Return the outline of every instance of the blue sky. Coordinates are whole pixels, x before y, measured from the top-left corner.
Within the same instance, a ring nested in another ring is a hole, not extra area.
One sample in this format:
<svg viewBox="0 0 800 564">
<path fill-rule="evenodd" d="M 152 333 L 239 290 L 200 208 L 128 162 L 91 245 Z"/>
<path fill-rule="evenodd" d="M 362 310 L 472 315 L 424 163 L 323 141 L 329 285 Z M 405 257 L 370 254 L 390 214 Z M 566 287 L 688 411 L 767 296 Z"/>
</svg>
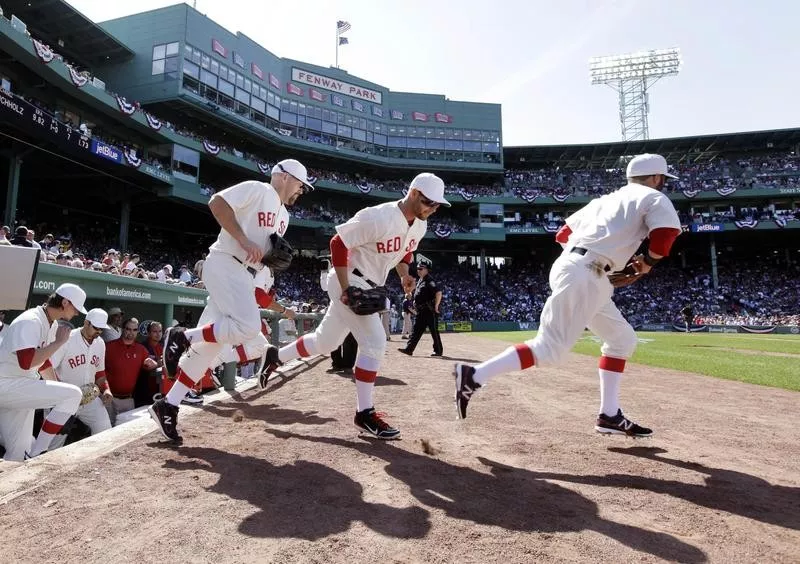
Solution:
<svg viewBox="0 0 800 564">
<path fill-rule="evenodd" d="M 248 0 L 197 0 L 197 9 L 233 32 L 241 31 L 277 55 L 325 66 L 334 65 L 336 20 L 350 21 L 349 44 L 340 48 L 340 66 L 352 74 L 380 84 L 392 90 L 444 94 L 450 99 L 502 103 L 504 145 L 527 145 L 613 141 L 621 139 L 617 94 L 607 86 L 591 86 L 587 67 L 589 57 L 674 47 L 680 47 L 684 63 L 679 76 L 666 78 L 654 86 L 650 95 L 650 137 L 655 138 L 800 126 L 800 43 L 797 39 L 800 3 L 776 0 L 749 1 L 741 0 L 597 0 L 527 1 L 511 0 L 446 2 L 434 0 L 295 0 L 283 3 Z M 107 0 L 68 0 L 71 4 L 95 22 L 177 3 L 169 0 L 140 0 L 114 3 Z"/>
</svg>

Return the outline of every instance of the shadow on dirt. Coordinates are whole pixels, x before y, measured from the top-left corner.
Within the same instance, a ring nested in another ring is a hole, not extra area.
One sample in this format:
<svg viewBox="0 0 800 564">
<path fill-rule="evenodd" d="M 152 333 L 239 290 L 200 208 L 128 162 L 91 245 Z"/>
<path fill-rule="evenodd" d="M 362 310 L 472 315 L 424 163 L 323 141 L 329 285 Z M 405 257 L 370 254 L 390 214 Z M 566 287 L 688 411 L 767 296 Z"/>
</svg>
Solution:
<svg viewBox="0 0 800 564">
<path fill-rule="evenodd" d="M 547 482 L 542 475 L 524 469 L 507 466 L 485 459 L 478 460 L 489 469 L 489 474 L 468 467 L 456 466 L 439 459 L 406 451 L 394 443 L 351 441 L 329 437 L 312 437 L 267 428 L 268 433 L 285 440 L 299 440 L 348 448 L 385 461 L 387 474 L 405 483 L 414 497 L 423 505 L 444 511 L 450 517 L 514 531 L 535 532 L 573 532 L 592 530 L 614 539 L 635 550 L 664 559 L 686 562 L 704 562 L 707 558 L 702 551 L 668 534 L 606 520 L 599 516 L 597 504 L 580 494 L 558 485 Z"/>
<path fill-rule="evenodd" d="M 181 447 L 175 452 L 191 460 L 167 460 L 163 467 L 177 471 L 204 471 L 219 474 L 219 480 L 207 490 L 230 498 L 243 500 L 257 508 L 256 512 L 244 519 L 239 526 L 240 533 L 255 537 L 278 538 L 292 537 L 312 541 L 345 532 L 356 522 L 363 522 L 365 526 L 382 535 L 397 538 L 422 538 L 430 531 L 429 512 L 419 507 L 399 508 L 363 501 L 363 486 L 348 476 L 321 464 L 302 460 L 283 465 L 274 465 L 262 459 L 201 447 Z"/>
<path fill-rule="evenodd" d="M 761 522 L 796 530 L 800 529 L 800 488 L 776 485 L 771 484 L 760 478 L 737 471 L 710 467 L 697 463 L 658 456 L 669 451 L 656 447 L 631 447 L 627 448 L 609 447 L 610 452 L 643 458 L 706 475 L 705 485 L 695 484 L 636 475 L 609 474 L 605 475 L 574 475 L 551 473 L 539 474 L 542 478 L 605 487 L 639 489 L 670 496 L 687 501 L 696 505 L 745 517 Z"/>
</svg>

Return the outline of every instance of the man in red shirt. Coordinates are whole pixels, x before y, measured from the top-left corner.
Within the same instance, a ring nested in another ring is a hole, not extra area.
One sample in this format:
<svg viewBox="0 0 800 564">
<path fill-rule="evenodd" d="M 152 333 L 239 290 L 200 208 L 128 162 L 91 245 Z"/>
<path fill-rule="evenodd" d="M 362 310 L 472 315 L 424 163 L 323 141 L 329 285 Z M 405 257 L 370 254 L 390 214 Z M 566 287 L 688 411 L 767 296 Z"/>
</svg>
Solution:
<svg viewBox="0 0 800 564">
<path fill-rule="evenodd" d="M 114 399 L 107 407 L 112 425 L 116 424 L 118 414 L 132 410 L 135 406 L 133 396 L 139 375 L 142 370 L 154 370 L 159 365 L 150 356 L 146 348 L 135 340 L 139 328 L 138 320 L 129 318 L 123 322 L 122 338 L 106 343 L 106 374 L 108 383 Z"/>
</svg>

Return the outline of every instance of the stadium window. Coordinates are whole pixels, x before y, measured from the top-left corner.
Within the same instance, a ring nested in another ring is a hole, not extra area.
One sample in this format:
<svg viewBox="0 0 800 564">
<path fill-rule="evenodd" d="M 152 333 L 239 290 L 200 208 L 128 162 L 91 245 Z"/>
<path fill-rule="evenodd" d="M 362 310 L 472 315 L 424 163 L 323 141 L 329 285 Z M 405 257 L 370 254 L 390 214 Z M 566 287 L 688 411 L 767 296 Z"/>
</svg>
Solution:
<svg viewBox="0 0 800 564">
<path fill-rule="evenodd" d="M 374 136 L 374 144 L 377 145 L 384 146 L 384 148 L 387 144 L 387 136 L 382 134 L 375 133 Z"/>
<path fill-rule="evenodd" d="M 306 116 L 306 105 L 302 103 L 298 103 L 297 108 L 298 115 Z"/>
<path fill-rule="evenodd" d="M 260 90 L 260 97 L 261 99 L 266 100 L 267 98 L 267 90 L 263 87 L 259 86 Z"/>
<path fill-rule="evenodd" d="M 357 120 L 357 124 L 355 124 L 358 128 L 366 130 L 367 128 L 367 120 L 364 118 L 358 118 Z"/>
<path fill-rule="evenodd" d="M 188 76 L 192 77 L 199 80 L 199 73 L 200 71 L 199 66 L 194 64 L 187 60 L 184 60 L 183 69 L 184 74 Z"/>
<path fill-rule="evenodd" d="M 345 137 L 349 138 L 352 137 L 352 129 L 349 127 L 342 125 L 338 125 L 337 130 L 337 135 L 341 137 Z"/>
<path fill-rule="evenodd" d="M 297 122 L 297 115 L 291 112 L 281 111 L 280 118 L 280 122 L 283 124 L 292 125 L 296 126 Z"/>
<path fill-rule="evenodd" d="M 364 130 L 358 129 L 353 129 L 352 132 L 352 137 L 357 140 L 362 141 L 366 141 L 366 133 Z"/>
<path fill-rule="evenodd" d="M 407 145 L 409 149 L 426 149 L 426 142 L 424 138 L 410 137 L 407 140 Z"/>
<path fill-rule="evenodd" d="M 325 133 L 332 134 L 336 134 L 337 129 L 337 125 L 336 124 L 331 122 L 323 121 L 322 124 L 322 131 Z"/>
<path fill-rule="evenodd" d="M 201 69 L 200 74 L 200 81 L 204 84 L 213 88 L 217 89 L 217 77 L 205 69 Z"/>
<path fill-rule="evenodd" d="M 244 87 L 244 78 L 241 74 L 237 73 L 235 75 L 236 79 L 235 83 L 237 87 L 242 88 Z"/>
<path fill-rule="evenodd" d="M 219 63 L 219 76 L 224 77 L 222 78 L 227 78 L 228 72 L 228 67 L 221 63 Z"/>
<path fill-rule="evenodd" d="M 387 150 L 385 146 L 376 144 L 375 146 L 374 144 L 374 154 L 377 156 L 382 157 L 386 157 L 387 155 Z"/>
<path fill-rule="evenodd" d="M 166 56 L 168 57 L 173 56 L 177 56 L 179 52 L 179 42 L 174 42 L 166 44 Z"/>
<path fill-rule="evenodd" d="M 282 111 L 289 111 L 290 109 L 290 101 L 287 99 L 282 99 L 281 102 L 280 106 Z"/>
<path fill-rule="evenodd" d="M 308 117 L 306 120 L 306 128 L 312 130 L 317 131 L 321 131 L 322 127 L 322 123 L 320 119 Z"/>
<path fill-rule="evenodd" d="M 338 123 L 343 124 L 347 123 L 346 122 L 346 118 L 347 118 L 346 114 L 340 112 L 339 114 L 338 112 Z"/>
<path fill-rule="evenodd" d="M 280 115 L 280 110 L 276 107 L 268 104 L 267 107 L 267 116 L 275 120 L 278 120 Z"/>
<path fill-rule="evenodd" d="M 425 133 L 426 137 L 429 138 L 435 137 L 436 133 L 434 128 L 426 128 Z"/>
<path fill-rule="evenodd" d="M 196 64 L 200 65 L 202 57 L 202 56 L 201 52 L 197 49 L 193 48 L 192 55 L 192 62 Z"/>
<path fill-rule="evenodd" d="M 367 131 L 366 134 L 366 141 L 371 144 L 372 143 L 374 142 L 373 133 L 369 131 Z"/>
<path fill-rule="evenodd" d="M 426 141 L 426 146 L 428 149 L 432 149 L 445 150 L 445 139 L 434 139 L 428 138 Z M 436 160 L 441 160 L 440 158 Z M 433 154 L 433 151 L 430 153 Z"/>
<path fill-rule="evenodd" d="M 212 60 L 211 62 L 210 71 L 215 74 L 219 74 L 219 64 L 216 60 Z"/>
<path fill-rule="evenodd" d="M 203 53 L 201 63 L 201 67 L 205 69 L 209 69 L 210 67 L 210 62 L 211 60 L 209 56 Z"/>
<path fill-rule="evenodd" d="M 289 104 L 289 111 L 293 113 L 297 113 L 298 111 L 298 103 L 295 101 L 290 101 Z"/>
<path fill-rule="evenodd" d="M 249 105 L 250 101 L 250 94 L 244 90 L 240 88 L 236 88 L 236 93 L 235 97 L 237 101 L 241 102 L 241 103 Z"/>
<path fill-rule="evenodd" d="M 449 131 L 445 128 L 437 128 L 436 133 L 438 138 L 441 139 L 445 139 L 447 131 Z"/>
<path fill-rule="evenodd" d="M 192 55 L 192 47 L 188 44 L 184 44 L 184 58 L 189 59 L 191 59 Z"/>
<path fill-rule="evenodd" d="M 256 98 L 252 98 L 251 101 L 251 105 L 253 109 L 262 114 L 266 112 L 265 106 L 265 102 L 262 100 Z"/>
<path fill-rule="evenodd" d="M 230 97 L 234 97 L 235 91 L 233 84 L 219 78 L 219 85 L 218 89 L 221 93 L 225 94 Z"/>
<path fill-rule="evenodd" d="M 164 72 L 173 74 L 178 71 L 178 57 L 170 57 L 165 60 Z"/>
<path fill-rule="evenodd" d="M 253 81 L 251 88 L 251 93 L 256 97 L 260 97 L 260 89 L 259 85 L 254 82 Z"/>
<path fill-rule="evenodd" d="M 162 44 L 160 45 L 155 45 L 153 48 L 153 55 L 152 60 L 161 60 L 166 58 L 166 45 Z"/>
<path fill-rule="evenodd" d="M 165 62 L 164 58 L 159 60 L 154 60 L 152 63 L 152 75 L 160 75 L 164 73 L 165 67 Z"/>
<path fill-rule="evenodd" d="M 417 137 L 418 132 L 417 128 L 413 127 L 409 127 L 407 131 L 407 136 L 410 137 Z"/>
<path fill-rule="evenodd" d="M 244 81 L 244 89 L 249 93 L 250 93 L 252 88 L 252 84 L 250 79 L 245 78 Z"/>
<path fill-rule="evenodd" d="M 235 83 L 236 81 L 236 74 L 234 70 L 230 69 L 229 68 L 228 75 L 228 79 L 231 83 Z"/>
<path fill-rule="evenodd" d="M 268 92 L 267 98 L 267 102 L 272 105 L 278 105 L 278 103 L 275 99 L 275 95 L 271 92 Z"/>
</svg>

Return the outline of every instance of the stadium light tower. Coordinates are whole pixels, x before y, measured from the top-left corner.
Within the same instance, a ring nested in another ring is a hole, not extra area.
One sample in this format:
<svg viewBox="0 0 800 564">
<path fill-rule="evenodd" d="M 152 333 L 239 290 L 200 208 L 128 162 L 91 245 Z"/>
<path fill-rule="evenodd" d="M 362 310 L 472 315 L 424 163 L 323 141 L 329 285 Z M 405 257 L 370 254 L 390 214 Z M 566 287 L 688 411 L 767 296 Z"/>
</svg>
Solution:
<svg viewBox="0 0 800 564">
<path fill-rule="evenodd" d="M 682 64 L 679 48 L 645 51 L 613 56 L 593 57 L 589 62 L 592 85 L 605 84 L 617 91 L 619 95 L 619 111 L 623 140 L 649 139 L 648 118 L 649 109 L 648 90 L 662 77 L 677 75 Z"/>
</svg>

